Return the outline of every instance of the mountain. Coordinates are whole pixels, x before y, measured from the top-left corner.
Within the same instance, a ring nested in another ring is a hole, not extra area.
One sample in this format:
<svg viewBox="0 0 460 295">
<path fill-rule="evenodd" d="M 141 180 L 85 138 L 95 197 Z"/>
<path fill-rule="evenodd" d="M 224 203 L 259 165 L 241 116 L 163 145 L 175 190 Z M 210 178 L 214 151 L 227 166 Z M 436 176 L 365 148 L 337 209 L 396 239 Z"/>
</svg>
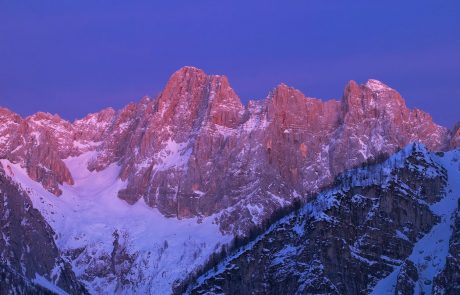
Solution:
<svg viewBox="0 0 460 295">
<path fill-rule="evenodd" d="M 338 178 L 335 186 L 319 194 L 308 204 L 275 222 L 244 246 L 235 249 L 218 263 L 208 267 L 208 271 L 193 278 L 186 293 L 193 294 L 457 294 L 460 290 L 458 254 L 460 183 L 459 150 L 443 154 L 430 153 L 424 146 L 415 144 L 409 146 L 382 163 L 348 171 Z"/>
<path fill-rule="evenodd" d="M 7 176 L 4 170 L 0 168 L 0 211 L 1 215 L 0 224 L 1 229 L 0 244 L 0 294 L 54 294 L 48 290 L 51 285 L 51 290 L 57 293 L 82 294 L 87 294 L 86 290 L 78 281 L 69 263 L 62 259 L 61 254 L 54 241 L 55 232 L 46 222 L 38 210 L 33 208 L 31 201 L 25 192 Z"/>
<path fill-rule="evenodd" d="M 409 109 L 398 92 L 379 81 L 370 80 L 361 85 L 351 80 L 346 86 L 341 100 L 324 101 L 306 96 L 294 88 L 281 84 L 271 91 L 265 99 L 250 101 L 244 106 L 225 76 L 209 75 L 196 68 L 184 67 L 173 74 L 162 92 L 155 98 L 146 97 L 119 110 L 108 108 L 73 122 L 42 112 L 23 118 L 7 109 L 0 109 L 0 160 L 7 177 L 19 184 L 55 233 L 54 239 L 63 259 L 69 262 L 76 276 L 92 294 L 171 292 L 172 287 L 206 262 L 213 253 L 218 253 L 236 237 L 247 237 L 253 229 L 265 224 L 272 216 L 300 201 L 304 203 L 314 202 L 313 195 L 334 184 L 338 175 L 350 169 L 391 155 L 412 142 L 422 143 L 429 151 L 448 151 L 459 147 L 460 135 L 457 128 L 451 131 L 434 123 L 430 116 L 422 111 Z M 448 280 L 453 272 L 446 272 L 438 281 Z"/>
<path fill-rule="evenodd" d="M 118 193 L 119 197 L 132 205 L 142 197 L 148 205 L 159 209 L 163 215 L 180 218 L 208 216 L 221 211 L 219 223 L 226 233 L 244 233 L 257 220 L 269 216 L 275 209 L 327 184 L 339 173 L 383 153 L 391 153 L 411 142 L 420 142 L 435 150 L 445 150 L 456 145 L 457 134 L 435 124 L 429 115 L 419 110 L 410 110 L 396 91 L 376 80 L 370 80 L 362 86 L 352 81 L 346 86 L 342 101 L 323 101 L 307 97 L 298 91 L 283 84 L 275 88 L 265 100 L 251 101 L 244 107 L 224 76 L 210 76 L 193 67 L 184 67 L 172 75 L 162 93 L 155 99 L 145 98 L 118 111 L 107 109 L 71 123 L 55 115 L 39 113 L 24 119 L 3 108 L 1 112 L 1 156 L 26 168 L 29 176 L 58 197 L 61 193 L 60 184 L 73 184 L 73 178 L 62 159 L 92 151 L 98 153 L 88 166 L 91 171 L 101 171 L 113 163 L 121 164 L 120 178 L 128 182 L 127 187 Z M 235 219 L 245 219 L 237 227 L 232 226 Z M 248 206 L 265 209 L 248 211 Z"/>
</svg>

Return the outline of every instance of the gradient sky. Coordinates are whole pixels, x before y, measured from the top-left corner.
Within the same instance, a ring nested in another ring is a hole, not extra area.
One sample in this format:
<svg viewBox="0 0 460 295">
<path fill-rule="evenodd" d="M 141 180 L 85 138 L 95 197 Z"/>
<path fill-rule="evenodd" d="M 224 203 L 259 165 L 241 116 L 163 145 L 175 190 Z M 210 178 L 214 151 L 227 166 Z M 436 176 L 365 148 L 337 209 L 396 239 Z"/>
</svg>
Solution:
<svg viewBox="0 0 460 295">
<path fill-rule="evenodd" d="M 410 107 L 416 107 L 431 113 L 437 122 L 449 127 L 460 120 L 460 0 L 368 1 L 319 0 L 259 1 L 189 1 L 76 1 L 64 0 L 16 1 L 0 0 L 0 104 L 26 116 L 39 110 L 58 114 L 71 120 L 108 106 L 118 108 L 145 95 L 155 96 L 159 93 L 170 75 L 181 66 L 191 65 L 204 69 L 207 73 L 227 75 L 233 87 L 245 103 L 249 99 L 266 97 L 270 89 L 282 82 L 299 89 L 307 95 L 324 99 L 340 99 L 347 80 L 355 80 L 361 83 L 370 78 L 381 80 L 401 93 Z"/>
</svg>

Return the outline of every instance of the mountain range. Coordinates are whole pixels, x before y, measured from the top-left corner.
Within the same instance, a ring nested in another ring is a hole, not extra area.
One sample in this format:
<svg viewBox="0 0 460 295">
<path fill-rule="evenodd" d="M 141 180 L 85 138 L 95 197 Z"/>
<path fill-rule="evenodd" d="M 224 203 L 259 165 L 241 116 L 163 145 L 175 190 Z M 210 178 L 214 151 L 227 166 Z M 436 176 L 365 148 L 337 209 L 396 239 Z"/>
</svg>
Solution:
<svg viewBox="0 0 460 295">
<path fill-rule="evenodd" d="M 175 72 L 157 98 L 146 97 L 119 110 L 108 108 L 72 122 L 51 114 L 40 112 L 25 118 L 5 108 L 0 108 L 0 192 L 4 202 L 0 205 L 2 233 L 0 240 L 1 294 L 16 293 L 101 294 L 164 294 L 185 292 L 195 294 L 339 294 L 388 293 L 409 294 L 420 290 L 436 294 L 454 294 L 460 290 L 458 197 L 460 193 L 459 170 L 460 125 L 451 130 L 434 123 L 430 115 L 418 109 L 409 109 L 398 92 L 376 79 L 360 85 L 352 80 L 346 84 L 342 99 L 325 101 L 307 96 L 283 83 L 272 90 L 265 99 L 253 100 L 244 105 L 225 76 L 209 75 L 194 67 L 184 67 Z M 417 253 L 426 245 L 428 255 Z"/>
</svg>

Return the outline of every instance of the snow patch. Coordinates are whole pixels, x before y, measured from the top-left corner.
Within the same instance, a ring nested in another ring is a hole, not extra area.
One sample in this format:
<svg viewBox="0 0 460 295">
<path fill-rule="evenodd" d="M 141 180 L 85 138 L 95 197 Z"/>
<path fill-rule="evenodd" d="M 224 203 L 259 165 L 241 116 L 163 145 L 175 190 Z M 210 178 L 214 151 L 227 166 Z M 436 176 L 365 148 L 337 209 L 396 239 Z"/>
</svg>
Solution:
<svg viewBox="0 0 460 295">
<path fill-rule="evenodd" d="M 446 152 L 443 157 L 432 155 L 435 162 L 447 169 L 448 175 L 448 184 L 446 188 L 447 192 L 446 196 L 436 203 L 429 206 L 432 212 L 441 217 L 441 222 L 432 227 L 431 231 L 421 238 L 414 246 L 412 253 L 408 259 L 412 261 L 418 270 L 419 279 L 416 285 L 418 289 L 415 293 L 431 294 L 432 288 L 432 283 L 435 276 L 444 269 L 449 248 L 449 240 L 452 233 L 453 215 L 455 213 L 460 195 L 460 167 L 456 160 L 460 159 L 460 150 L 453 150 L 455 151 Z M 397 278 L 402 266 L 396 266 L 391 274 L 379 282 L 374 288 L 372 294 L 394 294 Z M 403 238 L 406 236 L 402 233 L 397 231 L 397 235 Z M 414 167 L 414 169 L 419 169 L 419 167 Z M 432 282 L 427 285 L 426 282 Z"/>
<path fill-rule="evenodd" d="M 11 175 L 29 194 L 35 208 L 39 210 L 57 234 L 56 244 L 62 252 L 84 249 L 72 262 L 73 268 L 78 278 L 82 280 L 92 294 L 116 294 L 148 293 L 169 294 L 174 281 L 183 278 L 195 268 L 201 265 L 222 245 L 230 242 L 231 237 L 222 234 L 213 216 L 200 220 L 196 218 L 180 220 L 163 216 L 157 209 L 147 206 L 142 199 L 132 206 L 117 197 L 118 191 L 126 187 L 126 182 L 119 180 L 120 167 L 114 163 L 101 172 L 89 171 L 86 164 L 96 156 L 96 152 L 88 152 L 76 157 L 72 157 L 64 160 L 75 181 L 75 185 L 64 185 L 60 187 L 64 193 L 58 198 L 47 191 L 38 183 L 30 179 L 23 168 L 6 160 L 1 160 L 4 166 L 9 165 L 13 168 Z M 119 242 L 134 259 L 132 267 L 128 268 L 128 279 L 133 283 L 126 289 L 117 286 L 118 278 L 111 276 L 91 277 L 87 280 L 87 271 L 91 266 L 94 271 L 96 265 L 106 269 L 104 257 L 111 257 L 114 247 L 114 239 L 115 233 L 119 235 Z M 166 163 L 182 163 L 180 150 L 181 146 L 169 141 L 168 152 L 163 155 Z"/>
<path fill-rule="evenodd" d="M 161 150 L 159 152 L 155 157 L 160 163 L 155 166 L 158 171 L 164 171 L 169 169 L 173 167 L 178 167 L 176 168 L 182 167 L 186 165 L 189 159 L 192 152 L 192 148 L 187 148 L 189 142 L 182 143 L 178 143 L 170 139 L 168 140 L 165 147 Z"/>
<path fill-rule="evenodd" d="M 387 90 L 391 90 L 393 89 L 380 81 L 373 79 L 369 79 L 365 84 L 364 86 L 375 92 Z"/>
<path fill-rule="evenodd" d="M 49 281 L 44 277 L 37 273 L 36 272 L 35 277 L 32 281 L 36 284 L 49 290 L 59 295 L 65 295 L 69 294 Z"/>
</svg>

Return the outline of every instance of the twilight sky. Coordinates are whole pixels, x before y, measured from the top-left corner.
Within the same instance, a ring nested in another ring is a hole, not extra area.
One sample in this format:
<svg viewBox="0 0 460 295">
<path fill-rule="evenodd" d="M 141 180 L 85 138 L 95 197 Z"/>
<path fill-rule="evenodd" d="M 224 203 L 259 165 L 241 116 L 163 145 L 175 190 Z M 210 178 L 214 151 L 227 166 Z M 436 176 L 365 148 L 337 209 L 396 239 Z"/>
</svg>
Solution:
<svg viewBox="0 0 460 295">
<path fill-rule="evenodd" d="M 181 66 L 191 65 L 204 69 L 207 73 L 227 75 L 232 86 L 244 102 L 254 98 L 264 98 L 273 87 L 282 82 L 299 89 L 307 95 L 324 99 L 340 99 L 347 80 L 355 80 L 361 83 L 370 78 L 381 80 L 401 93 L 410 107 L 420 108 L 431 113 L 435 121 L 448 127 L 460 120 L 460 0 L 364 1 L 323 0 L 255 1 L 210 1 L 135 1 L 68 0 L 14 1 L 0 0 L 0 104 L 26 116 L 39 110 L 58 114 L 71 120 L 109 106 L 118 108 L 145 95 L 155 96 L 159 93 L 170 75 Z"/>
</svg>

